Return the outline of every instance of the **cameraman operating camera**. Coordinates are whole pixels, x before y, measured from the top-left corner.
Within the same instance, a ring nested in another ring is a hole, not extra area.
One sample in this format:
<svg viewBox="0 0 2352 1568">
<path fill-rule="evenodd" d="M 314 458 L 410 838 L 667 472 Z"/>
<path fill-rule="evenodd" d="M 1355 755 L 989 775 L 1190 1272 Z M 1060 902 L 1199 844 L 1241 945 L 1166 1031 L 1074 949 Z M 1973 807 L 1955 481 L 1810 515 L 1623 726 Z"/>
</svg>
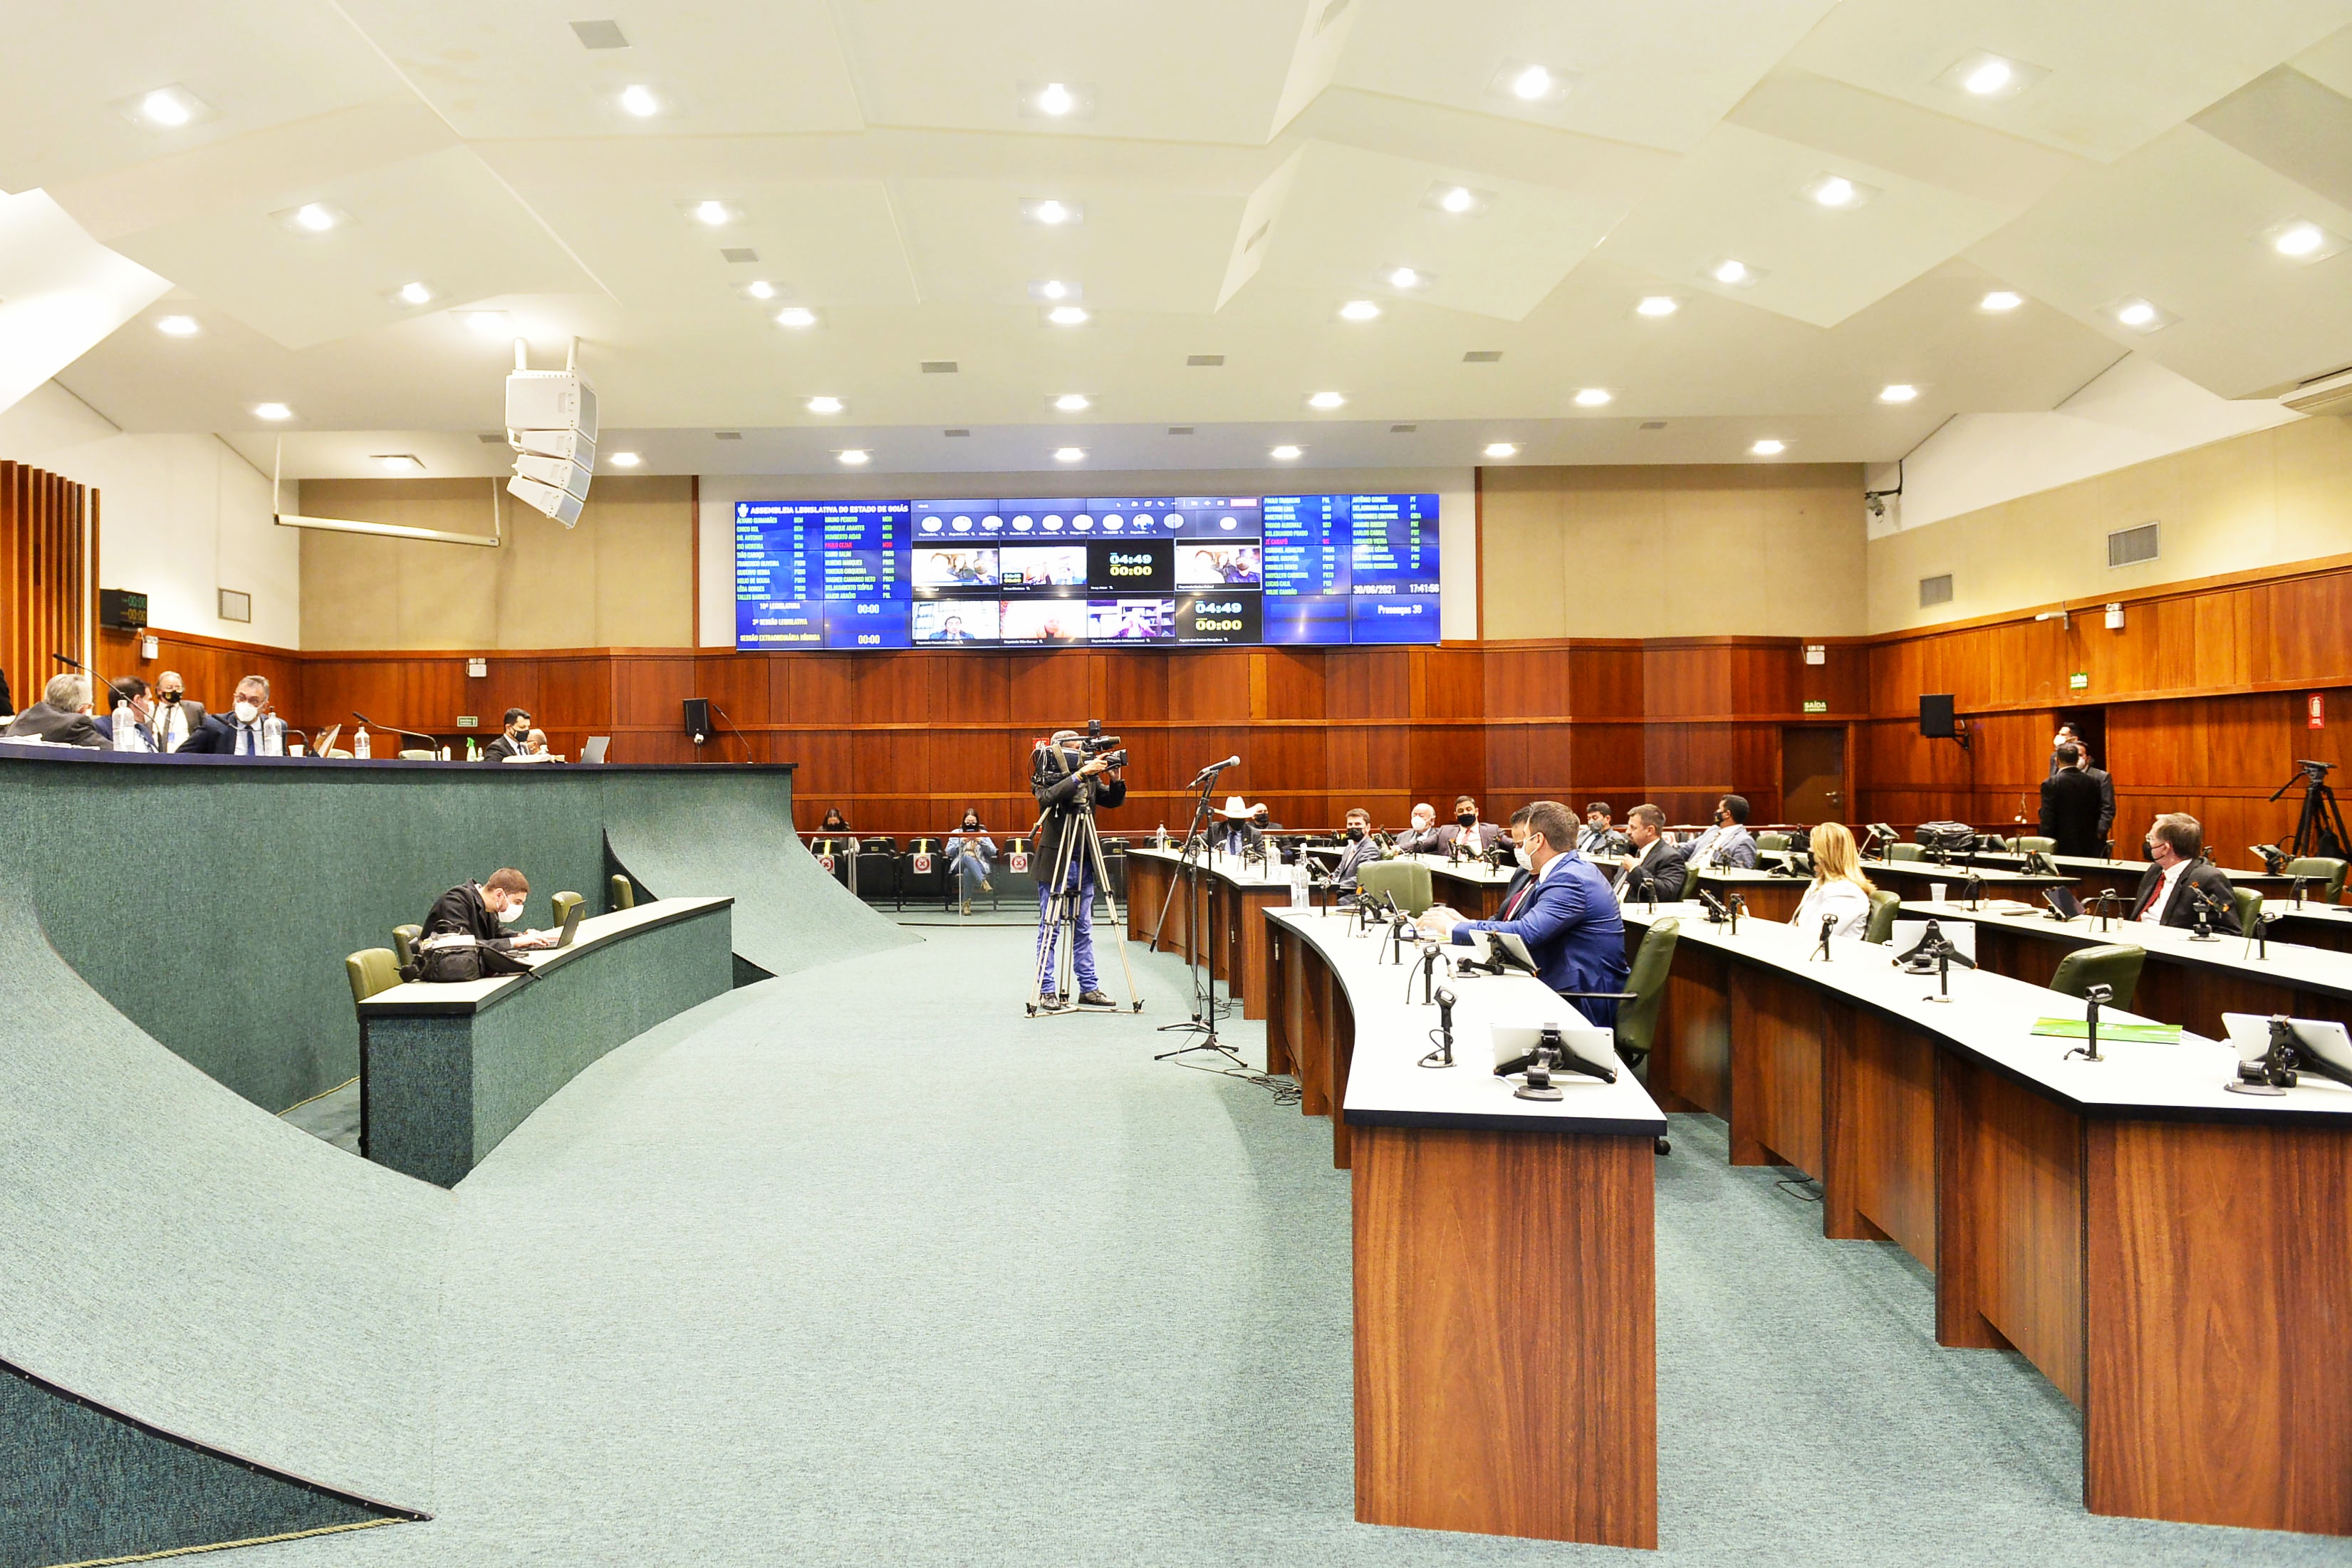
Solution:
<svg viewBox="0 0 2352 1568">
<path fill-rule="evenodd" d="M 1116 738 L 1100 737 L 1098 722 L 1090 725 L 1091 737 L 1068 729 L 1056 731 L 1033 760 L 1033 789 L 1041 810 L 1033 862 L 1038 869 L 1040 919 L 1035 1008 L 1042 1012 L 1063 1007 L 1055 978 L 1057 936 L 1053 913 L 1053 896 L 1057 890 L 1077 894 L 1072 929 L 1072 958 L 1080 1007 L 1108 1009 L 1117 1006 L 1099 985 L 1092 937 L 1092 914 L 1098 891 L 1093 851 L 1081 829 L 1090 808 L 1114 808 L 1123 803 L 1127 790 L 1121 776 L 1128 754 L 1115 748 Z"/>
</svg>

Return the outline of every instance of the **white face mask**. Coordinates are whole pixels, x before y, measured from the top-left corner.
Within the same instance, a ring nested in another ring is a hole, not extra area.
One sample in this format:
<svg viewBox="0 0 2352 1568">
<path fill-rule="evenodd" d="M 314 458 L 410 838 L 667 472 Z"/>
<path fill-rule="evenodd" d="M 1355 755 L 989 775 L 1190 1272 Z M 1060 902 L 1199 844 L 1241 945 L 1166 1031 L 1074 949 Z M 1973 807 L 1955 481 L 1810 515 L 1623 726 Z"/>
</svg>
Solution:
<svg viewBox="0 0 2352 1568">
<path fill-rule="evenodd" d="M 510 925 L 519 923 L 522 916 L 525 905 L 523 901 L 519 900 L 512 905 L 499 912 L 499 918 L 503 923 Z"/>
<path fill-rule="evenodd" d="M 1534 867 L 1529 849 L 1524 841 L 1514 846 L 1514 857 L 1521 870 L 1533 871 Z"/>
<path fill-rule="evenodd" d="M 235 715 L 240 723 L 251 725 L 259 716 L 260 710 L 257 705 L 247 701 L 238 700 L 234 706 Z"/>
</svg>

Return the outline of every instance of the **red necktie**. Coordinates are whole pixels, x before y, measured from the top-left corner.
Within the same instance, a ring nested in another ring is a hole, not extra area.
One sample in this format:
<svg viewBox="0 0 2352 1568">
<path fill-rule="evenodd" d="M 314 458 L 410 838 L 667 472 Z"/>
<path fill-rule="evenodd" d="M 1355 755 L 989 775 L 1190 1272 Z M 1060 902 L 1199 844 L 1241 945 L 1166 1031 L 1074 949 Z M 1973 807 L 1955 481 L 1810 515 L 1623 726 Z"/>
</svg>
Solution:
<svg viewBox="0 0 2352 1568">
<path fill-rule="evenodd" d="M 1499 917 L 1504 920 L 1513 919 L 1536 886 L 1537 878 L 1531 873 L 1516 894 L 1507 901 Z"/>
</svg>

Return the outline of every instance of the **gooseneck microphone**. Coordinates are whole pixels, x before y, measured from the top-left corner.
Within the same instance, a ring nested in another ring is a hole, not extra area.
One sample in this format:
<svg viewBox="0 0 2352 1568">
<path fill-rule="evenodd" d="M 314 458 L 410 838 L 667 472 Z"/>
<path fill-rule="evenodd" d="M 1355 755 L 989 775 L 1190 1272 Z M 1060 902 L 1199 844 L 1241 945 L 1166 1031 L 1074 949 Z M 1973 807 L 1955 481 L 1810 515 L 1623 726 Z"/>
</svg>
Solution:
<svg viewBox="0 0 2352 1568">
<path fill-rule="evenodd" d="M 1434 1000 L 1439 1009 L 1438 1047 L 1420 1060 L 1418 1065 L 1424 1068 L 1449 1068 L 1454 1065 L 1453 1009 L 1456 999 L 1450 988 L 1439 988 L 1434 991 Z"/>
<path fill-rule="evenodd" d="M 380 724 L 354 711 L 352 716 L 363 726 L 373 726 L 380 730 L 387 730 L 396 735 L 426 741 L 428 749 L 437 750 L 437 743 L 433 736 L 387 724 Z"/>
</svg>

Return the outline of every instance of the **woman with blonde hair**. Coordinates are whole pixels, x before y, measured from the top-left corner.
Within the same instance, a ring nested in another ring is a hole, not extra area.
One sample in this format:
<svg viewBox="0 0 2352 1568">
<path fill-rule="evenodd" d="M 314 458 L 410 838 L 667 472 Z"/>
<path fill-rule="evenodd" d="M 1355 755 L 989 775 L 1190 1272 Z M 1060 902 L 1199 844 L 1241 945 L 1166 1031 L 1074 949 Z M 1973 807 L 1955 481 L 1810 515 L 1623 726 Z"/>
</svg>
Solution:
<svg viewBox="0 0 2352 1568">
<path fill-rule="evenodd" d="M 1850 831 L 1842 822 L 1824 822 L 1812 829 L 1810 841 L 1814 879 L 1791 919 L 1791 925 L 1810 934 L 1816 933 L 1824 915 L 1836 918 L 1832 936 L 1858 938 L 1866 933 L 1872 910 L 1871 896 L 1876 888 L 1859 870 L 1857 847 Z"/>
</svg>

